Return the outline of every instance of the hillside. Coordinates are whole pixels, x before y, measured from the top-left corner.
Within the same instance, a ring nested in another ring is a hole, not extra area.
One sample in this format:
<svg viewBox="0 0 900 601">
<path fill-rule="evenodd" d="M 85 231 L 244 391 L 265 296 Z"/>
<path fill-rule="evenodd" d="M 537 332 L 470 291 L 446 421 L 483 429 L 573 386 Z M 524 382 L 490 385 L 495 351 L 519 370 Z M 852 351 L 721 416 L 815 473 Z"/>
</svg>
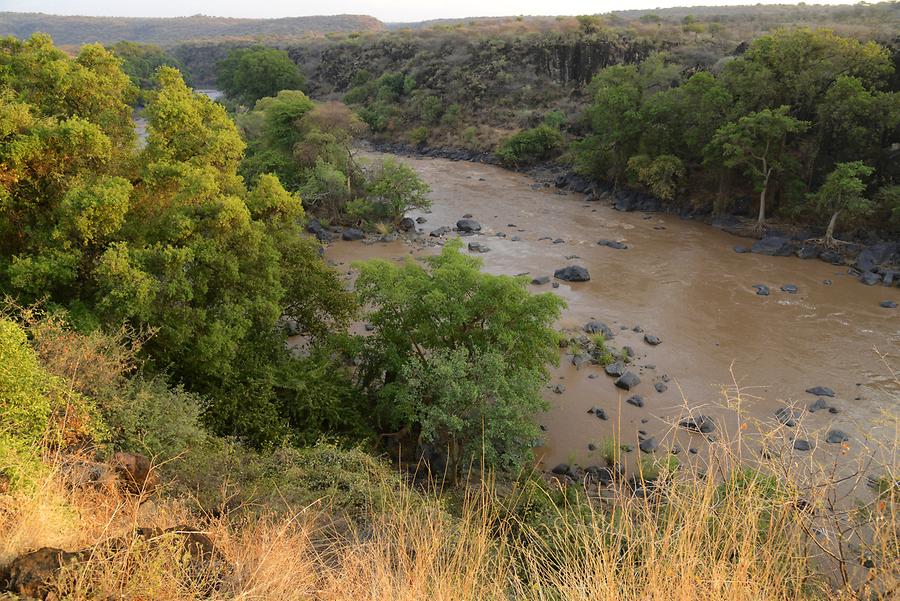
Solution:
<svg viewBox="0 0 900 601">
<path fill-rule="evenodd" d="M 196 15 L 188 17 L 162 18 L 138 18 L 63 16 L 35 13 L 0 12 L 0 35 L 12 35 L 18 38 L 25 38 L 36 32 L 49 33 L 58 45 L 79 45 L 92 42 L 108 44 L 124 40 L 163 45 L 170 45 L 196 39 L 229 38 L 293 38 L 335 32 L 380 31 L 385 26 L 373 17 L 358 15 L 315 16 L 272 19 L 241 19 Z"/>
</svg>

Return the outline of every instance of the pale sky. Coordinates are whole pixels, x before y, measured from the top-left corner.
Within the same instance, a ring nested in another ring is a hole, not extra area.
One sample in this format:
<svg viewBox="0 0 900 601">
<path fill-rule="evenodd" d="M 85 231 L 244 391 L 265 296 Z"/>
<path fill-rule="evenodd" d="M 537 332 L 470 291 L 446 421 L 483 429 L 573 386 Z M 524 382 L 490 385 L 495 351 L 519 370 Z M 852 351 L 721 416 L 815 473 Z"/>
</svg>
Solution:
<svg viewBox="0 0 900 601">
<path fill-rule="evenodd" d="M 153 0 L 146 2 L 115 0 L 0 0 L 0 11 L 25 12 L 38 12 L 65 15 L 136 16 L 146 17 L 185 16 L 196 14 L 233 17 L 274 17 L 345 14 L 364 14 L 374 16 L 386 22 L 415 21 L 439 18 L 523 15 L 569 15 L 602 13 L 617 10 L 694 5 L 726 5 L 757 4 L 756 0 L 683 0 L 679 1 L 653 0 L 619 1 L 609 0 L 402 0 L 265 0 L 258 2 L 243 0 Z M 806 4 L 847 4 L 846 0 L 812 0 Z M 762 0 L 762 4 L 790 3 L 783 0 Z"/>
</svg>

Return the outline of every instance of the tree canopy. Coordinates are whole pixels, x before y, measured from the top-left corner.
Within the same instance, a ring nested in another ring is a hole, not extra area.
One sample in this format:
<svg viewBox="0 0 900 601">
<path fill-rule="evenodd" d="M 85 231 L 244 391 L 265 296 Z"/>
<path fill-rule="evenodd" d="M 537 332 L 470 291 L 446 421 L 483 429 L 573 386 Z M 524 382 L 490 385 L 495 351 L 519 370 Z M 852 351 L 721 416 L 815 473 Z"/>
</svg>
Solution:
<svg viewBox="0 0 900 601">
<path fill-rule="evenodd" d="M 298 68 L 285 51 L 261 46 L 255 46 L 248 48 L 240 48 L 232 50 L 225 59 L 219 62 L 217 80 L 219 88 L 228 96 L 244 104 L 251 105 L 262 98 L 274 96 L 282 90 L 297 90 L 303 87 L 304 79 Z"/>
</svg>

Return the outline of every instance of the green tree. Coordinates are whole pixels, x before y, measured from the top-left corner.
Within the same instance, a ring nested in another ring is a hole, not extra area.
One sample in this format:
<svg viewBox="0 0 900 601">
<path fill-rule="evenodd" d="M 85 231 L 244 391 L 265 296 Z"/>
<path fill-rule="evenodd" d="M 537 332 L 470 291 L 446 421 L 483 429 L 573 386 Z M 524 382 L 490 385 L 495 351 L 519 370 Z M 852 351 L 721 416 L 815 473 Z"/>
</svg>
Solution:
<svg viewBox="0 0 900 601">
<path fill-rule="evenodd" d="M 809 124 L 789 116 L 787 105 L 776 109 L 767 109 L 744 116 L 737 121 L 728 123 L 717 130 L 708 148 L 708 155 L 717 160 L 721 159 L 726 167 L 743 168 L 752 179 L 760 191 L 759 202 L 758 227 L 763 227 L 766 215 L 766 197 L 773 177 L 784 169 L 787 156 L 787 139 L 789 135 L 803 132 L 808 128 Z"/>
<path fill-rule="evenodd" d="M 685 174 L 683 162 L 677 156 L 665 154 L 651 159 L 646 155 L 637 155 L 630 158 L 628 165 L 629 169 L 635 174 L 639 182 L 646 186 L 653 194 L 663 200 L 674 200 L 678 185 Z"/>
<path fill-rule="evenodd" d="M 368 186 L 368 195 L 370 200 L 377 208 L 376 213 L 384 216 L 394 221 L 398 221 L 409 209 L 427 209 L 431 204 L 427 194 L 431 191 L 429 186 L 419 178 L 415 170 L 408 166 L 392 158 L 387 158 L 379 163 L 372 174 Z"/>
<path fill-rule="evenodd" d="M 874 209 L 874 203 L 864 196 L 866 185 L 863 179 L 871 175 L 874 169 L 860 161 L 838 163 L 834 169 L 827 177 L 824 183 L 815 194 L 810 195 L 810 199 L 820 210 L 831 214 L 825 236 L 826 245 L 832 245 L 834 240 L 834 231 L 839 215 L 842 213 L 851 218 L 868 214 Z"/>
<path fill-rule="evenodd" d="M 142 90 L 152 88 L 155 74 L 159 67 L 166 66 L 174 67 L 183 73 L 184 69 L 180 61 L 156 45 L 127 41 L 121 41 L 109 47 L 109 50 L 121 59 L 121 66 L 123 71 L 131 80 L 134 85 Z"/>
<path fill-rule="evenodd" d="M 437 449 L 448 449 L 452 469 L 479 455 L 482 439 L 487 460 L 499 467 L 519 466 L 538 433 L 530 418 L 541 405 L 540 386 L 548 377 L 547 366 L 558 362 L 558 338 L 552 327 L 565 302 L 551 293 L 533 295 L 528 292 L 526 279 L 480 273 L 480 260 L 460 253 L 461 241 L 447 243 L 439 256 L 425 258 L 425 268 L 410 261 L 400 265 L 380 260 L 361 263 L 357 289 L 362 302 L 373 308 L 367 319 L 374 327 L 373 335 L 366 338 L 358 381 L 372 402 L 371 413 L 377 429 L 384 432 L 397 430 L 434 445 Z"/>
<path fill-rule="evenodd" d="M 296 90 L 303 87 L 304 79 L 298 68 L 285 51 L 261 46 L 232 50 L 225 59 L 218 64 L 217 84 L 227 96 L 250 106 L 261 98 L 274 96 L 282 90 Z"/>
</svg>

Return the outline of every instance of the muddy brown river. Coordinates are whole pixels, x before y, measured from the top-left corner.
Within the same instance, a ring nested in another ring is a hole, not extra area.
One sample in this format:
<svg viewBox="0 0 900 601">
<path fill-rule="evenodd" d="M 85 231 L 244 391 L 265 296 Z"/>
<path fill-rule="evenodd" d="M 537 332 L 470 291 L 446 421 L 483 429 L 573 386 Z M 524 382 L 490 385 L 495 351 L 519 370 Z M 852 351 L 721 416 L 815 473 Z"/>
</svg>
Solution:
<svg viewBox="0 0 900 601">
<path fill-rule="evenodd" d="M 738 428 L 739 418 L 724 407 L 724 391 L 733 391 L 735 380 L 743 391 L 743 410 L 766 419 L 787 402 L 803 409 L 817 398 L 804 391 L 815 386 L 831 387 L 837 398 L 828 400 L 840 413 L 801 411 L 804 425 L 819 435 L 832 427 L 851 434 L 850 445 L 874 441 L 896 449 L 896 427 L 883 418 L 900 410 L 900 391 L 879 351 L 896 371 L 900 365 L 900 311 L 878 306 L 884 300 L 900 301 L 900 289 L 862 285 L 844 269 L 815 260 L 734 253 L 733 247 L 750 243 L 707 225 L 667 215 L 619 212 L 602 202 L 587 202 L 577 193 L 560 194 L 553 188 L 534 189 L 531 178 L 488 165 L 433 159 L 405 159 L 431 187 L 432 209 L 427 213 L 410 213 L 428 219 L 419 228 L 425 242 L 334 242 L 325 256 L 346 270 L 351 261 L 375 257 L 394 259 L 437 252 L 436 239 L 427 236 L 432 229 L 453 225 L 467 212 L 482 224 L 482 233 L 465 239 L 487 245 L 491 250 L 480 255 L 487 273 L 547 275 L 560 287 L 530 285 L 531 291 L 558 294 L 569 304 L 557 326 L 577 333 L 588 320 L 604 321 L 615 334 L 611 347 L 632 346 L 637 356 L 631 368 L 642 380 L 630 393 L 617 389 L 600 366 L 573 366 L 571 354 L 563 354 L 545 394 L 551 410 L 537 417 L 545 429 L 545 441 L 539 452 L 547 467 L 559 462 L 599 463 L 587 446 L 610 436 L 637 447 L 639 429 L 669 445 L 696 446 L 697 440 L 672 433 L 671 422 L 688 407 L 715 417 L 723 426 Z M 590 270 L 590 282 L 569 283 L 552 279 L 557 268 L 578 264 Z M 658 346 L 649 346 L 634 326 L 662 339 Z M 628 248 L 621 250 L 596 244 L 601 238 L 623 242 Z M 610 419 L 605 422 L 586 412 L 592 407 L 604 408 Z M 643 409 L 624 402 L 633 393 L 644 397 Z M 770 296 L 758 296 L 752 285 L 768 285 Z M 658 393 L 653 384 L 668 379 L 666 392 Z M 786 283 L 798 287 L 795 295 L 780 291 Z M 562 394 L 552 391 L 556 383 L 565 386 Z"/>
</svg>

